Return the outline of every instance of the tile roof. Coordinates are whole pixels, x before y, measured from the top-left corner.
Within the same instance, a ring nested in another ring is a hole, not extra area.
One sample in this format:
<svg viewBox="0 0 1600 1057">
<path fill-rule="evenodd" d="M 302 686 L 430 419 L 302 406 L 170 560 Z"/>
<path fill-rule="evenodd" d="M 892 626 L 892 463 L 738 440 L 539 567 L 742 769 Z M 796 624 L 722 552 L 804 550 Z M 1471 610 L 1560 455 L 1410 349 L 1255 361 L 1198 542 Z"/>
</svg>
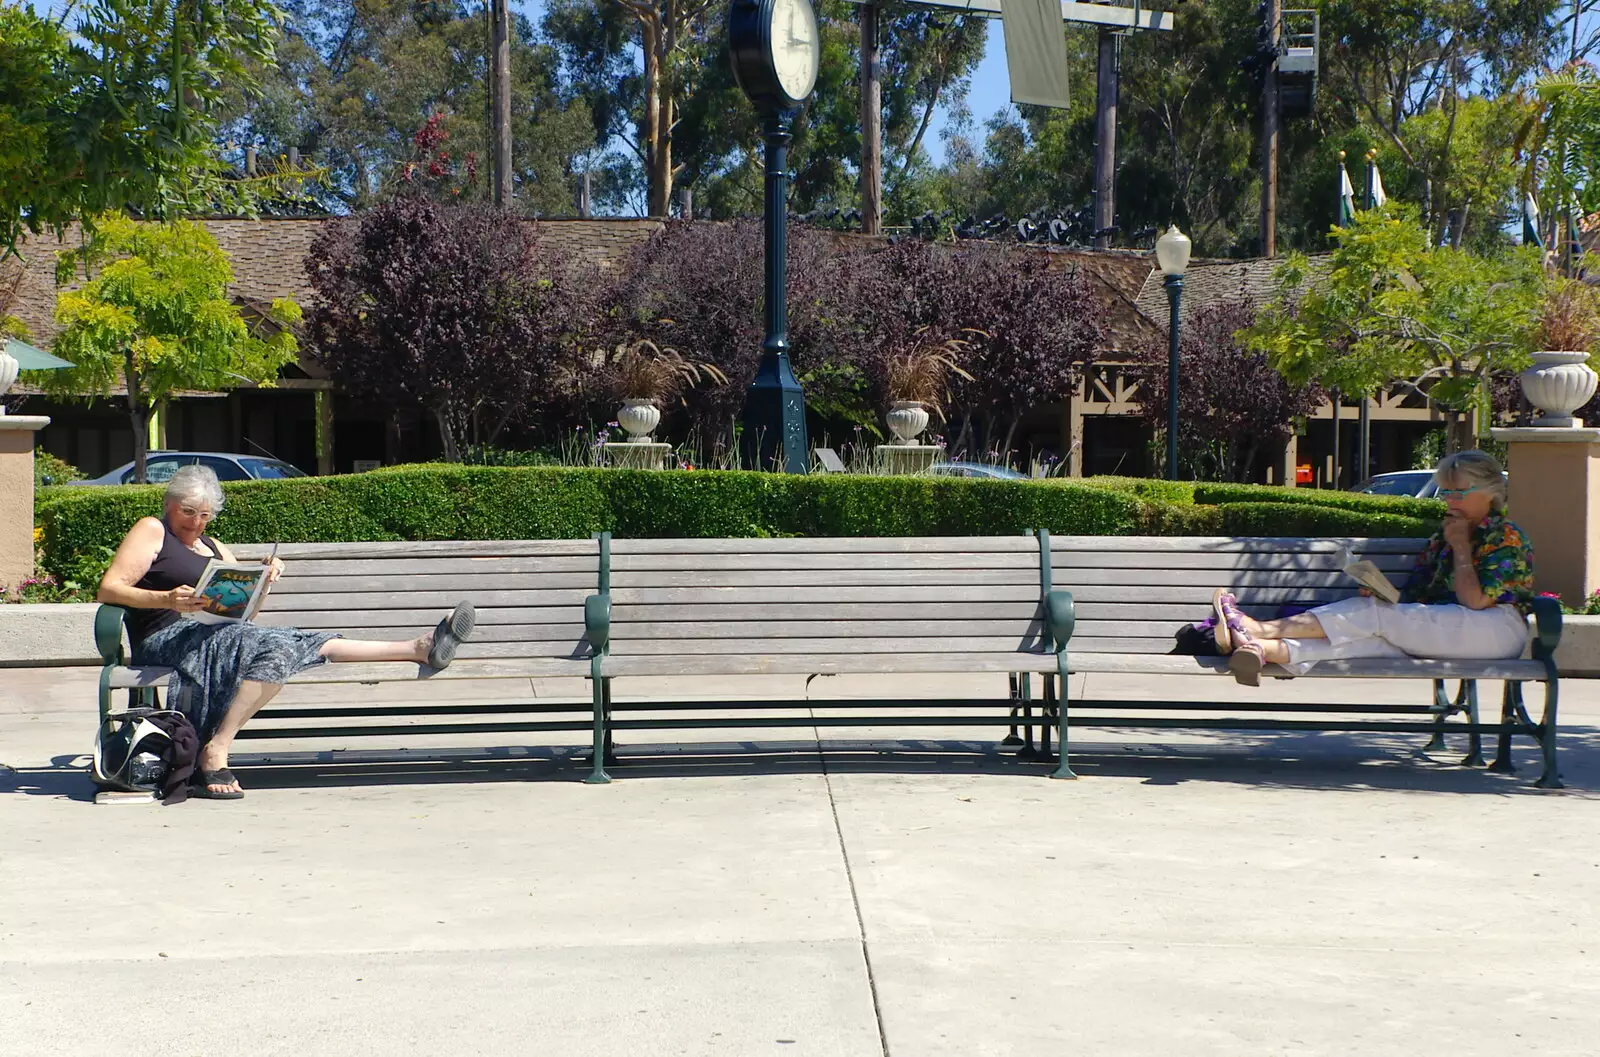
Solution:
<svg viewBox="0 0 1600 1057">
<path fill-rule="evenodd" d="M 291 297 L 304 306 L 315 300 L 305 275 L 304 256 L 327 219 L 263 218 L 259 219 L 215 219 L 202 221 L 230 256 L 235 275 L 233 297 L 243 304 L 263 304 L 279 297 Z M 1143 299 L 1151 288 L 1150 254 L 1123 250 L 1100 251 L 1037 247 L 1033 251 L 1050 254 L 1052 264 L 1087 277 L 1108 312 L 1108 345 L 1114 349 L 1127 348 L 1160 331 L 1157 321 L 1166 319 L 1158 274 L 1153 285 L 1161 311 L 1153 316 Z M 539 220 L 542 238 L 603 267 L 615 266 L 631 248 L 662 228 L 661 221 L 644 219 Z M 29 328 L 36 343 L 48 344 L 55 332 L 53 316 L 56 293 L 54 274 L 56 250 L 70 247 L 78 237 L 77 229 L 69 229 L 64 240 L 34 239 L 22 244 L 23 273 L 12 310 Z M 882 241 L 840 232 L 840 247 L 869 245 Z M 1193 289 L 1202 286 L 1195 275 Z"/>
<path fill-rule="evenodd" d="M 1186 321 L 1201 308 L 1220 303 L 1241 302 L 1257 308 L 1271 300 L 1276 294 L 1275 271 L 1285 262 L 1280 258 L 1255 258 L 1244 260 L 1193 260 L 1184 276 L 1180 313 L 1181 321 Z M 1164 331 L 1170 312 L 1163 274 L 1152 268 L 1134 300 L 1140 311 Z M 1329 265 L 1328 254 L 1308 257 L 1307 277 L 1313 280 L 1325 273 Z"/>
</svg>

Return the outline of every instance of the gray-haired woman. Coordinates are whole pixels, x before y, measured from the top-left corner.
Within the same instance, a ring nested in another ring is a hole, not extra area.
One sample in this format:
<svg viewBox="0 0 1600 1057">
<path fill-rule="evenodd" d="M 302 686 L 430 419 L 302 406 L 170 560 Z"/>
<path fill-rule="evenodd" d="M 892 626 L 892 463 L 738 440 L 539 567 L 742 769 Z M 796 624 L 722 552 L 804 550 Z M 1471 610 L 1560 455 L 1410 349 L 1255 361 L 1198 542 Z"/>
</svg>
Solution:
<svg viewBox="0 0 1600 1057">
<path fill-rule="evenodd" d="M 128 531 L 99 587 L 98 601 L 127 608 L 126 622 L 134 664 L 169 667 L 176 672 L 169 686 L 169 701 L 191 719 L 202 744 L 193 796 L 239 800 L 244 794 L 228 765 L 232 741 L 244 724 L 277 694 L 288 677 L 324 662 L 414 661 L 441 670 L 454 658 L 458 643 L 470 637 L 476 618 L 472 605 L 463 602 L 430 633 L 402 642 L 345 640 L 337 634 L 242 623 L 208 624 L 185 618 L 206 606 L 193 590 L 211 558 L 234 562 L 232 551 L 203 531 L 223 506 L 224 496 L 212 469 L 188 465 L 178 470 L 167 483 L 163 518 L 143 517 Z M 273 557 L 268 582 L 281 576 L 282 562 Z"/>
<path fill-rule="evenodd" d="M 1215 600 L 1219 651 L 1230 655 L 1230 667 L 1240 682 L 1255 686 L 1266 662 L 1290 666 L 1291 672 L 1324 659 L 1400 657 L 1492 660 L 1519 657 L 1528 639 L 1526 619 L 1534 597 L 1533 550 L 1526 536 L 1504 513 L 1507 496 L 1506 477 L 1497 459 L 1476 449 L 1446 456 L 1434 471 L 1439 495 L 1448 508 L 1441 527 L 1422 552 L 1401 592 L 1401 604 L 1381 603 L 1362 590 L 1361 595 L 1280 620 L 1258 622 L 1240 613 L 1233 594 L 1220 590 Z"/>
</svg>

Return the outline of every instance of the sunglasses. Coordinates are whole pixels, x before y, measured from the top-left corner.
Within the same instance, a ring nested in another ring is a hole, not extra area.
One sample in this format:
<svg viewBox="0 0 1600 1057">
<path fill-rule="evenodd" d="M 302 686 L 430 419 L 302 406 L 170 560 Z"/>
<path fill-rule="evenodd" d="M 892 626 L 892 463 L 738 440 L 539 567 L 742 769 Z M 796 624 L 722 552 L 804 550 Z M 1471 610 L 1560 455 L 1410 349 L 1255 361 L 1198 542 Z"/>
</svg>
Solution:
<svg viewBox="0 0 1600 1057">
<path fill-rule="evenodd" d="M 1449 489 L 1441 488 L 1436 491 L 1436 497 L 1441 500 L 1460 500 L 1465 498 L 1469 495 L 1482 490 L 1484 486 L 1478 486 L 1467 489 Z"/>
<path fill-rule="evenodd" d="M 214 512 L 207 510 L 203 510 L 185 505 L 179 507 L 180 514 L 188 518 L 195 519 L 199 519 L 205 522 L 210 522 L 216 516 Z"/>
</svg>

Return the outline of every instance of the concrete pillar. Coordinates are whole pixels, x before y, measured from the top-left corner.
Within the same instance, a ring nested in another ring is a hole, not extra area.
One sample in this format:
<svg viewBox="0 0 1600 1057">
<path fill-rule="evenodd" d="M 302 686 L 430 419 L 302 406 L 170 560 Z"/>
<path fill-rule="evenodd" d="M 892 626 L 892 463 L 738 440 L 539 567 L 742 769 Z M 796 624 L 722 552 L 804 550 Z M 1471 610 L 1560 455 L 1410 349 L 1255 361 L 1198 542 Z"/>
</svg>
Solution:
<svg viewBox="0 0 1600 1057">
<path fill-rule="evenodd" d="M 34 475 L 33 454 L 35 434 L 50 423 L 49 417 L 6 415 L 0 412 L 0 495 L 6 498 L 0 505 L 0 587 L 12 589 L 34 574 L 33 513 L 34 497 Z"/>
<path fill-rule="evenodd" d="M 1537 590 L 1558 593 L 1567 605 L 1579 606 L 1600 587 L 1600 474 L 1600 428 L 1525 427 L 1491 430 L 1493 438 L 1508 445 L 1509 515 L 1526 532 L 1534 547 Z"/>
<path fill-rule="evenodd" d="M 1297 468 L 1299 461 L 1299 436 L 1292 432 L 1285 443 L 1283 454 L 1278 470 L 1281 484 L 1291 488 L 1297 486 Z"/>
</svg>

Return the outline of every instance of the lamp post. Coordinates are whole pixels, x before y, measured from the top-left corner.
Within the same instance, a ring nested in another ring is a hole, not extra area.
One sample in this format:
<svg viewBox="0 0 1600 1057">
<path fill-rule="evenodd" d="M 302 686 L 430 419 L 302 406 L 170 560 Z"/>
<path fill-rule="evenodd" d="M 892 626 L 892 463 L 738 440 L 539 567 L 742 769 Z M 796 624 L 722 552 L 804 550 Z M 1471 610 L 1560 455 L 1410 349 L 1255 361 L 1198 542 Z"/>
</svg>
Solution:
<svg viewBox="0 0 1600 1057">
<path fill-rule="evenodd" d="M 1179 378 L 1179 350 L 1180 306 L 1183 287 L 1183 279 L 1192 250 L 1192 241 L 1173 224 L 1156 242 L 1155 250 L 1159 267 L 1165 277 L 1164 284 L 1168 295 L 1170 310 L 1169 331 L 1167 454 L 1167 479 L 1178 480 Z"/>
<path fill-rule="evenodd" d="M 746 456 L 759 470 L 774 463 L 781 443 L 785 472 L 804 473 L 809 469 L 804 397 L 788 358 L 787 323 L 787 151 L 797 110 L 813 92 L 820 63 L 820 33 L 811 0 L 736 0 L 730 5 L 728 26 L 730 54 L 735 78 L 762 116 L 765 147 L 764 251 L 765 257 L 764 335 L 761 362 L 747 396 L 744 445 Z"/>
</svg>

